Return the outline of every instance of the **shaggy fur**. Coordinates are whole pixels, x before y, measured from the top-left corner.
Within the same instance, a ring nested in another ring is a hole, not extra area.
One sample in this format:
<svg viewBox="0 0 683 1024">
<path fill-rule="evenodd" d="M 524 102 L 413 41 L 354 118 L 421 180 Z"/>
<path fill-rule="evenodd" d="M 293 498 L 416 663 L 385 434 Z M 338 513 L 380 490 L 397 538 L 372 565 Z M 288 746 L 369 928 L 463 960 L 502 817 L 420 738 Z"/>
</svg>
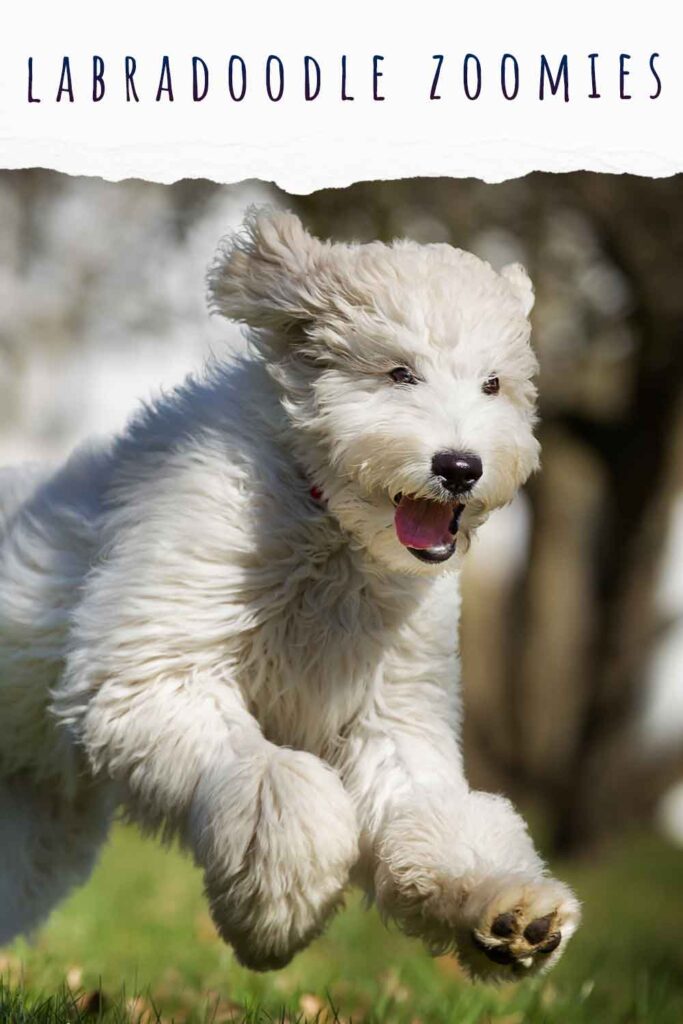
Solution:
<svg viewBox="0 0 683 1024">
<path fill-rule="evenodd" d="M 57 472 L 31 467 L 0 474 L 0 942 L 36 926 L 72 885 L 86 878 L 117 805 L 146 829 L 181 838 L 203 870 L 213 920 L 242 963 L 256 969 L 279 968 L 320 933 L 351 881 L 363 887 L 386 917 L 436 950 L 455 948 L 472 975 L 496 980 L 555 963 L 579 921 L 578 902 L 566 886 L 548 877 L 520 818 L 505 798 L 469 790 L 459 750 L 456 633 L 459 607 L 458 569 L 470 536 L 491 510 L 508 502 L 538 462 L 533 434 L 535 361 L 529 342 L 530 281 L 518 265 L 497 274 L 477 257 L 445 245 L 340 245 L 313 239 L 292 214 L 252 210 L 241 233 L 227 240 L 209 274 L 212 308 L 250 326 L 251 357 L 217 364 L 140 413 L 111 446 L 82 448 Z M 433 564 L 399 541 L 395 517 L 442 512 L 445 505 L 458 511 L 454 556 Z M 484 471 L 473 487 L 454 497 L 431 466 L 436 452 L 476 453 Z M 501 390 L 483 387 L 496 374 Z"/>
</svg>

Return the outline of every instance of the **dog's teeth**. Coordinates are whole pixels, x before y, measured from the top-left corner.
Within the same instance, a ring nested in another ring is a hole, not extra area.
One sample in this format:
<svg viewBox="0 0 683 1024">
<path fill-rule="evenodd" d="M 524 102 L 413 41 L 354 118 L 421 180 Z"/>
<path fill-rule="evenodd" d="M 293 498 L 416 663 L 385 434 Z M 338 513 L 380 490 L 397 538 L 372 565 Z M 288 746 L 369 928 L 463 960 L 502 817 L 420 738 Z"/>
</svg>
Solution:
<svg viewBox="0 0 683 1024">
<path fill-rule="evenodd" d="M 464 507 L 461 503 L 460 505 L 455 506 L 453 512 L 453 517 L 450 524 L 449 528 L 449 532 L 454 535 L 458 532 L 460 518 Z"/>
</svg>

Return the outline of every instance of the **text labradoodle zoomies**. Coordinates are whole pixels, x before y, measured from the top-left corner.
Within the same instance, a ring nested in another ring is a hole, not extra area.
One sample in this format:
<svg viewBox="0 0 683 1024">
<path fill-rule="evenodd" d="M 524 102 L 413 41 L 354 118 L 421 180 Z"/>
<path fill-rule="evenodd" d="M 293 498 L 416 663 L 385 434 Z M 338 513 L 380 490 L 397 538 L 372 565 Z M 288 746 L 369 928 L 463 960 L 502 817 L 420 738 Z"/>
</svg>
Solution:
<svg viewBox="0 0 683 1024">
<path fill-rule="evenodd" d="M 237 104 L 255 95 L 275 103 L 286 100 L 313 102 L 327 93 L 346 103 L 360 98 L 381 102 L 391 98 L 391 83 L 402 76 L 401 62 L 382 54 L 370 55 L 364 63 L 341 54 L 336 62 L 324 61 L 309 54 L 287 60 L 273 53 L 251 62 L 239 54 L 231 54 L 218 64 L 196 55 L 172 61 L 168 55 L 162 55 L 152 73 L 147 66 L 144 87 L 138 59 L 133 54 L 111 59 L 96 54 L 86 63 L 65 56 L 41 64 L 32 56 L 27 57 L 27 103 L 100 102 L 109 98 L 128 103 L 161 102 L 171 103 L 181 96 L 198 104 L 216 93 Z M 599 100 L 603 97 L 659 99 L 663 88 L 659 53 L 602 55 L 592 51 L 582 55 L 538 56 L 538 60 L 524 62 L 513 53 L 502 53 L 499 59 L 488 59 L 471 52 L 455 57 L 440 53 L 424 56 L 424 75 L 419 76 L 423 97 L 430 102 L 459 99 L 475 102 L 485 95 L 506 101 L 534 97 L 541 101 L 554 98 L 568 102 L 575 98 Z"/>
</svg>

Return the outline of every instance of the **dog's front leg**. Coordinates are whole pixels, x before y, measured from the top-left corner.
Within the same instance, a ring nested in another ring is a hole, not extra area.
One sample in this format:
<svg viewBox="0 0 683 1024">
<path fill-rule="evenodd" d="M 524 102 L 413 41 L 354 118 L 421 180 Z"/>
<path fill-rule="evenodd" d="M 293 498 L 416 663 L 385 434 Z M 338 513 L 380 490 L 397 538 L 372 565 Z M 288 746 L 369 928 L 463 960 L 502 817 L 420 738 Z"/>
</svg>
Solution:
<svg viewBox="0 0 683 1024">
<path fill-rule="evenodd" d="M 255 970 L 281 967 L 319 932 L 340 901 L 357 853 L 357 829 L 354 809 L 335 770 L 311 754 L 279 747 L 267 741 L 236 690 L 227 681 L 192 679 L 150 683 L 138 688 L 107 683 L 94 695 L 80 724 L 80 736 L 96 772 L 118 779 L 132 814 L 145 827 L 180 836 L 203 869 L 212 916 L 222 937 L 233 946 L 240 961 Z"/>
<path fill-rule="evenodd" d="M 386 682 L 371 708 L 353 730 L 346 745 L 342 775 L 355 803 L 361 828 L 361 854 L 357 879 L 375 899 L 382 914 L 395 920 L 406 933 L 422 937 L 435 952 L 455 948 L 472 976 L 499 980 L 543 969 L 557 960 L 578 923 L 580 907 L 568 887 L 548 877 L 521 818 L 504 797 L 471 791 L 464 777 L 449 694 L 430 680 L 403 682 Z"/>
</svg>

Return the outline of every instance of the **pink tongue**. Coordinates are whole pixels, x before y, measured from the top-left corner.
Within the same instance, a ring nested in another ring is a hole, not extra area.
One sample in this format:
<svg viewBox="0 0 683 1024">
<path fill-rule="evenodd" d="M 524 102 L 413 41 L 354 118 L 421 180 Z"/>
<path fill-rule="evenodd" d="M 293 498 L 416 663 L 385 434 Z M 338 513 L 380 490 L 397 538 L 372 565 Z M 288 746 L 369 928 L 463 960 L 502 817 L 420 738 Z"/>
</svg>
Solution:
<svg viewBox="0 0 683 1024">
<path fill-rule="evenodd" d="M 453 518 L 454 512 L 452 506 L 424 499 L 414 499 L 403 496 L 395 512 L 395 528 L 400 543 L 407 547 L 418 549 L 425 549 L 451 543 L 453 539 L 449 526 Z"/>
</svg>

